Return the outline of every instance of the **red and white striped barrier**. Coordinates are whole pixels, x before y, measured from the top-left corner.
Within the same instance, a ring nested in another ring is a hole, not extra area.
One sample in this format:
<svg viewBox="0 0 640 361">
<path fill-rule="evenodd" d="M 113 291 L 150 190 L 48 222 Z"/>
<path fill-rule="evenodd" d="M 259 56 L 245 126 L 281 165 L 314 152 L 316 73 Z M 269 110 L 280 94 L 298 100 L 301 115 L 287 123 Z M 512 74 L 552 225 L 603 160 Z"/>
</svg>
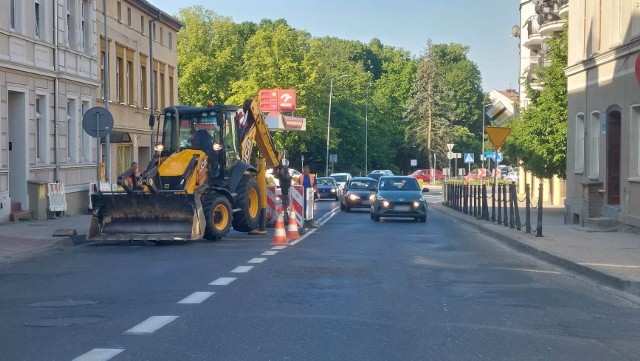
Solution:
<svg viewBox="0 0 640 361">
<path fill-rule="evenodd" d="M 290 192 L 292 201 L 291 206 L 292 211 L 295 215 L 298 227 L 302 228 L 304 219 L 303 220 L 304 191 L 304 187 L 301 185 L 293 185 Z"/>
<path fill-rule="evenodd" d="M 267 189 L 267 221 L 269 221 L 276 220 L 278 216 L 277 211 L 277 207 L 278 203 L 276 193 L 276 187 L 274 186 L 268 186 Z"/>
</svg>

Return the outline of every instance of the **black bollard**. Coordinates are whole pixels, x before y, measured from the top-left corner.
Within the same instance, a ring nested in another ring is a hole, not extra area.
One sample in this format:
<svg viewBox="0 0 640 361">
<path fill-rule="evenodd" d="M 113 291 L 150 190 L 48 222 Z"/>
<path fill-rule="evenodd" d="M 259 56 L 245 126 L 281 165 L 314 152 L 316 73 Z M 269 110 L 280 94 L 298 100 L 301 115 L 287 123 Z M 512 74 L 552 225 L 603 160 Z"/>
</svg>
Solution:
<svg viewBox="0 0 640 361">
<path fill-rule="evenodd" d="M 521 230 L 521 222 L 519 214 L 519 204 L 517 196 L 517 190 L 516 192 L 515 182 L 513 182 L 513 197 L 514 201 L 515 221 L 515 226 L 517 230 Z"/>
<path fill-rule="evenodd" d="M 507 198 L 506 185 L 502 185 L 503 193 L 503 206 L 504 204 L 503 210 L 504 214 L 503 216 L 504 226 L 509 226 L 508 217 L 508 207 Z"/>
<path fill-rule="evenodd" d="M 514 208 L 515 202 L 514 192 L 515 188 L 513 184 L 514 183 L 510 184 L 509 185 L 509 227 L 511 228 L 515 228 L 515 212 Z"/>
<path fill-rule="evenodd" d="M 540 183 L 539 188 L 538 210 L 538 221 L 536 237 L 541 237 L 543 236 L 542 231 L 542 226 L 543 206 L 543 185 L 544 184 Z"/>
<path fill-rule="evenodd" d="M 502 194 L 501 190 L 500 185 L 497 185 L 497 205 L 498 203 L 497 212 L 497 216 L 496 223 L 499 225 L 503 224 L 502 223 Z"/>
<path fill-rule="evenodd" d="M 530 185 L 526 183 L 525 188 L 525 233 L 531 233 L 531 215 L 530 208 L 531 206 L 530 201 L 531 203 L 530 196 Z"/>
<path fill-rule="evenodd" d="M 492 184 L 492 209 L 491 222 L 495 223 L 496 221 L 496 189 L 495 184 Z"/>
</svg>

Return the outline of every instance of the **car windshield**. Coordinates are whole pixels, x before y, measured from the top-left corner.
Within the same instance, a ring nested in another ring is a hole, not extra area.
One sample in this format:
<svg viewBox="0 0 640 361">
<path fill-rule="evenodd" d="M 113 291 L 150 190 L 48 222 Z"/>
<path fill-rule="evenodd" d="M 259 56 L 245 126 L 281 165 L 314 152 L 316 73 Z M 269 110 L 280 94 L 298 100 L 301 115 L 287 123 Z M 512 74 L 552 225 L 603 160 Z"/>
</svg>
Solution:
<svg viewBox="0 0 640 361">
<path fill-rule="evenodd" d="M 347 180 L 347 175 L 332 175 L 332 176 L 336 181 L 337 182 L 346 182 Z"/>
<path fill-rule="evenodd" d="M 418 191 L 419 187 L 417 181 L 414 179 L 396 178 L 385 178 L 380 181 L 379 190 L 389 190 L 410 191 Z"/>
<path fill-rule="evenodd" d="M 351 189 L 369 189 L 373 187 L 375 187 L 376 182 L 372 180 L 352 180 L 348 187 Z"/>
<path fill-rule="evenodd" d="M 317 179 L 318 185 L 336 185 L 334 178 L 326 177 L 328 178 L 319 178 Z"/>
</svg>

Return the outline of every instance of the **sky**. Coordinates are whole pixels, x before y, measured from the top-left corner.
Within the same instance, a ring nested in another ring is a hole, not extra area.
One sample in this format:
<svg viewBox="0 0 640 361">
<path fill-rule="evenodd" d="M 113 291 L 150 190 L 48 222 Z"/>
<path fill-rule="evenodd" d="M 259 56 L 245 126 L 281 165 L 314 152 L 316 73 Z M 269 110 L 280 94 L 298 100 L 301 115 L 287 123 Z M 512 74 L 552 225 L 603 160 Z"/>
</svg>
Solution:
<svg viewBox="0 0 640 361">
<path fill-rule="evenodd" d="M 229 17 L 236 23 L 247 21 L 258 23 L 263 19 L 285 19 L 292 28 L 308 31 L 314 37 L 330 36 L 348 40 L 357 40 L 367 44 L 373 38 L 381 39 L 382 44 L 407 49 L 416 57 L 425 52 L 428 39 L 435 43 L 459 43 L 470 47 L 468 58 L 477 64 L 482 75 L 482 85 L 485 92 L 493 90 L 518 89 L 519 63 L 519 40 L 511 36 L 512 27 L 519 24 L 519 0 L 245 0 L 239 1 L 219 0 L 146 0 L 171 16 L 177 14 L 179 9 L 199 4 L 221 15 Z"/>
</svg>

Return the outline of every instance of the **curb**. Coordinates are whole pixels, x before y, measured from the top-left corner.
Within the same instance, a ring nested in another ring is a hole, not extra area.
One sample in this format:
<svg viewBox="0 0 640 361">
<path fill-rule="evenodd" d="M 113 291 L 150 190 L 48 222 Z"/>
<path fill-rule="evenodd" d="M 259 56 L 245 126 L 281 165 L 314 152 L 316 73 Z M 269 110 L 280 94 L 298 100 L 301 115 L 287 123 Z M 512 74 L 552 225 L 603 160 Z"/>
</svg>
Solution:
<svg viewBox="0 0 640 361">
<path fill-rule="evenodd" d="M 633 294 L 640 297 L 640 282 L 623 279 L 577 263 L 566 258 L 539 249 L 521 241 L 516 238 L 489 228 L 487 225 L 494 225 L 491 223 L 483 224 L 468 218 L 462 213 L 452 210 L 445 206 L 437 204 L 433 209 L 440 213 L 454 216 L 458 219 L 475 228 L 484 232 L 502 243 L 519 252 L 533 256 L 543 261 L 557 266 L 569 271 L 586 277 L 602 285 Z"/>
</svg>

